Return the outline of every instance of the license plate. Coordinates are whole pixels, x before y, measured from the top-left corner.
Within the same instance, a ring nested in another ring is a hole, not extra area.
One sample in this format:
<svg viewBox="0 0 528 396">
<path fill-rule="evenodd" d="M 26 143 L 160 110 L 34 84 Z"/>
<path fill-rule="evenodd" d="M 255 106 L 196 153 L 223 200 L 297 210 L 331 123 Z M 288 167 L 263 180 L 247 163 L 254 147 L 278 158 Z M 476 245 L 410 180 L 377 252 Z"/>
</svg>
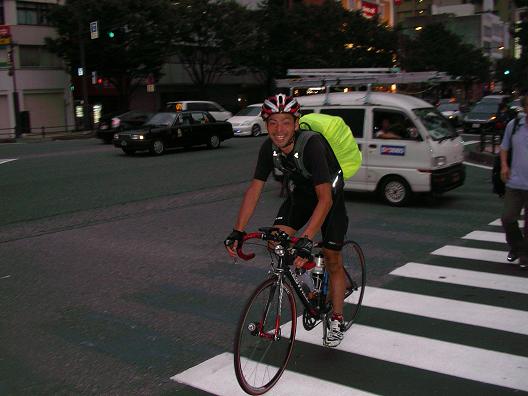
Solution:
<svg viewBox="0 0 528 396">
<path fill-rule="evenodd" d="M 480 126 L 480 124 L 472 124 L 472 128 L 479 128 Z"/>
<path fill-rule="evenodd" d="M 122 142 L 121 140 L 121 146 L 126 146 L 127 144 L 127 142 L 123 140 Z"/>
</svg>

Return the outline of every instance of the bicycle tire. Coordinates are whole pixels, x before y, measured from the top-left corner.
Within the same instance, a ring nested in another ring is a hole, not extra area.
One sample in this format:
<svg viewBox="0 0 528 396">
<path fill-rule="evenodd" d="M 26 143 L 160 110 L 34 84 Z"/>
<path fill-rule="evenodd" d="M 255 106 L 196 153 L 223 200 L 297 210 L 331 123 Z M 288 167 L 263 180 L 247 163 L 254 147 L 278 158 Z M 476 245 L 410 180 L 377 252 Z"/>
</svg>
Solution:
<svg viewBox="0 0 528 396">
<path fill-rule="evenodd" d="M 359 244 L 353 241 L 345 241 L 342 251 L 343 257 L 343 264 L 345 271 L 346 280 L 345 301 L 343 312 L 345 323 L 343 331 L 347 331 L 356 320 L 361 308 L 366 282 L 366 266 L 364 254 Z"/>
<path fill-rule="evenodd" d="M 276 314 L 279 300 L 278 277 L 275 276 L 264 281 L 258 286 L 248 300 L 243 310 L 237 327 L 234 346 L 234 367 L 237 380 L 242 389 L 250 395 L 260 395 L 271 389 L 282 375 L 288 363 L 292 351 L 296 333 L 297 317 L 295 296 L 291 286 L 284 282 L 283 287 L 282 309 L 278 318 Z M 257 334 L 262 321 L 262 330 L 260 334 L 272 335 L 276 326 L 276 320 L 280 321 L 280 336 L 278 340 Z M 263 354 L 260 358 L 257 354 Z M 273 347 L 273 351 L 269 350 Z"/>
</svg>

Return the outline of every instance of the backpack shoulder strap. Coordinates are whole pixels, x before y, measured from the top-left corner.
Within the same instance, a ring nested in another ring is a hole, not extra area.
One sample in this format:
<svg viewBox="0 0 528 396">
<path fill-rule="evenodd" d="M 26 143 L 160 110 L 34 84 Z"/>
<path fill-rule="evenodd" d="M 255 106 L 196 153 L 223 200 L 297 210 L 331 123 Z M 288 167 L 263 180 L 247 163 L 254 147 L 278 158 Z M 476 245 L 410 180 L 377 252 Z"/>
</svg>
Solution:
<svg viewBox="0 0 528 396">
<path fill-rule="evenodd" d="M 317 134 L 317 132 L 302 129 L 297 135 L 293 151 L 293 156 L 296 167 L 306 179 L 311 177 L 310 171 L 309 173 L 304 164 L 303 157 L 304 150 L 307 143 L 309 139 Z"/>
</svg>

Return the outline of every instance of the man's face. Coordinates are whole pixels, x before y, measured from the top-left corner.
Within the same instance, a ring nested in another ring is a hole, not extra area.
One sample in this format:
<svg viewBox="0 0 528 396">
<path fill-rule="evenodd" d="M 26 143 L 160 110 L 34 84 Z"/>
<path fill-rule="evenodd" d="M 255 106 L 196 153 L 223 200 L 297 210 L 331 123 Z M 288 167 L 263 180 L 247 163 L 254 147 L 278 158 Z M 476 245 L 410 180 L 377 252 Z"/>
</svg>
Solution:
<svg viewBox="0 0 528 396">
<path fill-rule="evenodd" d="M 284 113 L 277 113 L 270 116 L 267 121 L 267 127 L 269 136 L 273 143 L 280 149 L 287 148 L 290 144 L 296 129 L 298 128 L 298 121 L 293 115 Z"/>
</svg>

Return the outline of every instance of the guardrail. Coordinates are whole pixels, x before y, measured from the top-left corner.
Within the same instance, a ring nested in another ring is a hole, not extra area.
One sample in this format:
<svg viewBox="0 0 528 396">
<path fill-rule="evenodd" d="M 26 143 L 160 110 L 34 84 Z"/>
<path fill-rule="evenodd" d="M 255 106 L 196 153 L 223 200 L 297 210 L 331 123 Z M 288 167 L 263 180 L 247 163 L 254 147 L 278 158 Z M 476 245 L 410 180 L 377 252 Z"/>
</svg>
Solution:
<svg viewBox="0 0 528 396">
<path fill-rule="evenodd" d="M 26 136 L 39 136 L 43 138 L 57 134 L 70 133 L 72 134 L 82 132 L 84 131 L 76 125 L 52 125 L 50 126 L 41 126 L 36 128 L 32 128 L 28 131 L 21 132 Z M 16 128 L 0 128 L 0 139 L 14 139 L 19 138 L 16 135 Z"/>
</svg>

